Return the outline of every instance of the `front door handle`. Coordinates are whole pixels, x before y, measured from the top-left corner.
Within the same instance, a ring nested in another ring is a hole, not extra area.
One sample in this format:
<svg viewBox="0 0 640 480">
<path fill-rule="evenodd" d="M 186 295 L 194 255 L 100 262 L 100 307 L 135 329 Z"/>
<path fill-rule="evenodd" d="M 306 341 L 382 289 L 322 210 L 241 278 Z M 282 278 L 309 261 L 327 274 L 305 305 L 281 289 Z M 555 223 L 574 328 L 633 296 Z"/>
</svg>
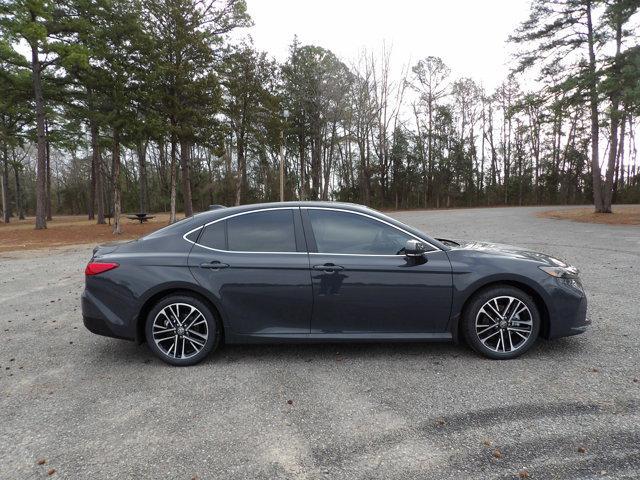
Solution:
<svg viewBox="0 0 640 480">
<path fill-rule="evenodd" d="M 200 267 L 210 269 L 217 270 L 225 268 L 227 268 L 231 265 L 215 260 L 217 261 L 205 262 L 200 264 Z"/>
<path fill-rule="evenodd" d="M 344 269 L 344 267 L 339 265 L 329 264 L 324 264 L 322 265 L 314 265 L 312 268 L 315 270 L 320 270 L 329 273 L 340 271 Z"/>
</svg>

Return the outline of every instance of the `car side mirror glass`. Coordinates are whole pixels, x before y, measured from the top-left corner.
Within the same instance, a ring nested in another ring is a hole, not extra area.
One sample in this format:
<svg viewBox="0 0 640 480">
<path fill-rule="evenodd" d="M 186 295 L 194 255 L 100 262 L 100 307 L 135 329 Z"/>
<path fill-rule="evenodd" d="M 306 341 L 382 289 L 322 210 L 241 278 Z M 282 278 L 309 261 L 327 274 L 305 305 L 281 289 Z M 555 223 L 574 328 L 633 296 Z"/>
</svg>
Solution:
<svg viewBox="0 0 640 480">
<path fill-rule="evenodd" d="M 406 242 L 404 252 L 406 256 L 414 257 L 421 256 L 427 251 L 426 245 L 424 243 L 414 239 L 411 239 Z"/>
</svg>

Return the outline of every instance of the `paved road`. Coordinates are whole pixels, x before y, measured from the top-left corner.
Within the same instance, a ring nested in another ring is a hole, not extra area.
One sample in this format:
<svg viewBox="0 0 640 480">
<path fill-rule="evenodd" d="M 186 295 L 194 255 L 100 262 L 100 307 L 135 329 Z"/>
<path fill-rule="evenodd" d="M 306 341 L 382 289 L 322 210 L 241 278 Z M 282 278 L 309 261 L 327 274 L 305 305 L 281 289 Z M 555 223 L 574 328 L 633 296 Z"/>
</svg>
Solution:
<svg viewBox="0 0 640 480">
<path fill-rule="evenodd" d="M 169 479 L 213 478 L 406 479 L 514 478 L 525 467 L 531 478 L 637 478 L 640 467 L 640 247 L 640 228 L 591 225 L 536 218 L 533 207 L 429 212 L 402 212 L 394 215 L 437 236 L 513 243 L 557 255 L 580 267 L 590 300 L 591 330 L 582 336 L 539 344 L 523 358 L 507 362 L 483 360 L 462 346 L 418 344 L 405 345 L 227 346 L 199 366 L 185 369 L 171 368 L 154 359 L 146 347 L 92 335 L 82 327 L 79 308 L 83 266 L 90 255 L 89 247 L 0 256 L 0 326 L 4 340 L 0 355 L 0 479 L 47 478 L 47 469 L 55 469 L 58 478 Z"/>
</svg>

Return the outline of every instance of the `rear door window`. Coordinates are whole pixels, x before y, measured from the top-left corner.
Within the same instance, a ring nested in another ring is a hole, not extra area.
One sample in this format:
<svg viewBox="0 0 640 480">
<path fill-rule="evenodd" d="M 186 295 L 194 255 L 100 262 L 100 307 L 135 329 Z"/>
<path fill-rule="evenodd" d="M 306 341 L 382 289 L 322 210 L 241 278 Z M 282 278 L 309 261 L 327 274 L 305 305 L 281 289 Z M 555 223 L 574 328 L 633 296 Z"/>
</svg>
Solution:
<svg viewBox="0 0 640 480">
<path fill-rule="evenodd" d="M 235 251 L 258 252 L 296 252 L 296 243 L 293 210 L 289 209 L 279 209 L 275 210 L 261 211 L 236 216 L 227 219 L 227 234 L 228 250 Z"/>
</svg>

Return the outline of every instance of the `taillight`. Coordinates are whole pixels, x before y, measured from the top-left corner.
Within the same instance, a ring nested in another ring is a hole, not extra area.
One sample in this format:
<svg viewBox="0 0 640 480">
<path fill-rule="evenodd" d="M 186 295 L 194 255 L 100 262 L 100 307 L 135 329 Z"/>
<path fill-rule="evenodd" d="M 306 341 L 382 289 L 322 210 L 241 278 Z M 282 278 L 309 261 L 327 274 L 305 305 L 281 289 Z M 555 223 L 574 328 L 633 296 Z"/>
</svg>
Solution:
<svg viewBox="0 0 640 480">
<path fill-rule="evenodd" d="M 89 276 L 99 274 L 116 268 L 120 265 L 117 263 L 107 263 L 94 262 L 87 264 L 85 271 L 85 275 Z"/>
</svg>

